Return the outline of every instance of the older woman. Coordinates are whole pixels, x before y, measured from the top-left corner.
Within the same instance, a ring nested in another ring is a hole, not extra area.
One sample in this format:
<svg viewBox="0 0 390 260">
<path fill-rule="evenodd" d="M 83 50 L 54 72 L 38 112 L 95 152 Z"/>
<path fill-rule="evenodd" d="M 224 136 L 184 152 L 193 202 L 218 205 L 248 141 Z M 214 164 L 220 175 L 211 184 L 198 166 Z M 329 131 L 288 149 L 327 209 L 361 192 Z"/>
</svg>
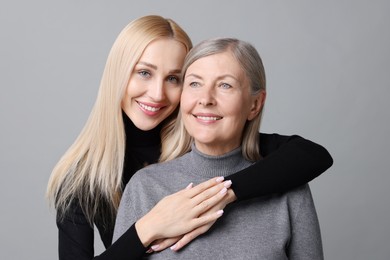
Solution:
<svg viewBox="0 0 390 260">
<path fill-rule="evenodd" d="M 226 176 L 250 166 L 261 157 L 257 144 L 259 136 L 258 129 L 260 125 L 261 113 L 266 98 L 265 83 L 265 74 L 261 59 L 257 52 L 250 44 L 235 39 L 223 38 L 204 41 L 189 52 L 185 60 L 183 69 L 184 83 L 181 101 L 180 115 L 172 128 L 166 129 L 163 144 L 162 160 L 169 161 L 146 167 L 135 174 L 126 187 L 120 205 L 115 225 L 114 240 L 118 238 L 128 229 L 129 225 L 144 215 L 162 198 L 180 189 L 190 181 L 198 183 L 213 177 Z M 174 253 L 176 245 L 168 250 L 153 254 L 152 258 L 161 259 L 323 259 L 319 225 L 309 186 L 305 185 L 287 192 L 230 204 L 225 210 L 224 218 L 218 221 L 209 232 L 194 241 L 181 251 Z M 160 237 L 150 237 L 151 242 Z M 159 245 L 155 244 L 154 249 L 158 250 Z M 220 193 L 226 193 L 225 188 Z"/>
<path fill-rule="evenodd" d="M 191 40 L 183 29 L 172 20 L 150 14 L 129 23 L 118 36 L 109 53 L 95 104 L 83 129 L 74 143 L 62 157 L 54 168 L 48 184 L 47 196 L 56 208 L 60 259 L 80 260 L 101 259 L 136 259 L 144 254 L 148 245 L 148 237 L 158 234 L 161 238 L 176 234 L 185 236 L 179 240 L 179 245 L 184 245 L 200 234 L 206 232 L 219 215 L 214 214 L 233 199 L 242 200 L 286 190 L 304 184 L 322 173 L 332 164 L 332 159 L 328 152 L 321 146 L 298 136 L 263 135 L 259 144 L 265 157 L 252 166 L 228 176 L 235 185 L 225 196 L 217 192 L 224 187 L 224 183 L 210 179 L 188 191 L 179 192 L 162 201 L 152 210 L 142 218 L 131 224 L 125 234 L 113 244 L 112 240 L 115 218 L 124 187 L 135 172 L 148 164 L 155 163 L 159 158 L 161 145 L 160 130 L 176 117 L 182 88 L 180 77 L 185 54 L 192 48 Z M 94 250 L 94 226 L 98 231 L 106 250 L 96 257 Z M 197 195 L 197 201 L 201 200 L 212 208 L 191 207 L 191 201 L 185 197 L 188 193 Z M 172 238 L 160 243 L 162 249 Z M 197 218 L 200 213 L 203 217 Z"/>
</svg>

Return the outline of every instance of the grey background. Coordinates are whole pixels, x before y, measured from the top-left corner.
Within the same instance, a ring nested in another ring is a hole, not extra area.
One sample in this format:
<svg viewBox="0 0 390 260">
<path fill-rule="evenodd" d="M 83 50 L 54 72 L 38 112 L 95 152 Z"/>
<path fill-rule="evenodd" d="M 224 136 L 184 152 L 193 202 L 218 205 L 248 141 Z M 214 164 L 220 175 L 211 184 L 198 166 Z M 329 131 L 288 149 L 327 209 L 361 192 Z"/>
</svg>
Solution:
<svg viewBox="0 0 390 260">
<path fill-rule="evenodd" d="M 86 120 L 95 99 L 101 75 L 108 52 L 116 36 L 129 21 L 146 14 L 158 14 L 175 19 L 189 34 L 195 43 L 206 38 L 218 36 L 231 36 L 252 42 L 258 49 L 265 64 L 268 82 L 268 95 L 262 131 L 286 134 L 298 134 L 324 145 L 336 160 L 332 168 L 311 183 L 312 190 L 320 220 L 326 259 L 390 259 L 389 191 L 390 179 L 388 172 L 389 152 L 389 134 L 390 62 L 390 5 L 388 1 L 348 1 L 344 0 L 322 1 L 182 1 L 105 1 L 99 0 L 35 1 L 2 1 L 0 12 L 0 123 L 0 196 L 1 204 L 0 259 L 57 259 L 57 234 L 54 211 L 50 210 L 44 198 L 46 186 L 52 167 L 76 137 Z M 97 242 L 98 252 L 103 247 Z"/>
</svg>

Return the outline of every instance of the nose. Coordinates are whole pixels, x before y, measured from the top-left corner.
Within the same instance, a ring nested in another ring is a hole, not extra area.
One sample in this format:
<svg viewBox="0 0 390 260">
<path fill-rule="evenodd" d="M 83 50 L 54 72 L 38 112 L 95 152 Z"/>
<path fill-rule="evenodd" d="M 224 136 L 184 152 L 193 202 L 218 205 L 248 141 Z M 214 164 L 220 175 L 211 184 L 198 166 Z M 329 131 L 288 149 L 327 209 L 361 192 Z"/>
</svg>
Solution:
<svg viewBox="0 0 390 260">
<path fill-rule="evenodd" d="M 199 97 L 198 104 L 204 106 L 208 106 L 215 105 L 216 101 L 215 100 L 215 91 L 213 87 L 209 86 L 203 86 L 199 91 Z"/>
<path fill-rule="evenodd" d="M 162 80 L 156 80 L 156 81 L 149 90 L 148 93 L 152 100 L 157 101 L 161 101 L 165 99 L 165 90 L 164 81 Z"/>
</svg>

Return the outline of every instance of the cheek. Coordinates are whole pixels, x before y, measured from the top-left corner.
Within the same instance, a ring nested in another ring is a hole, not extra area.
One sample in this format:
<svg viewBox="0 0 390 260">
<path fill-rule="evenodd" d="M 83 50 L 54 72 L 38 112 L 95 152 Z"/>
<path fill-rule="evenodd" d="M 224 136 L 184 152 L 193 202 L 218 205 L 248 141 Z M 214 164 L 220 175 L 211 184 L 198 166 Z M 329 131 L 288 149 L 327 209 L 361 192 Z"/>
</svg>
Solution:
<svg viewBox="0 0 390 260">
<path fill-rule="evenodd" d="M 230 105 L 225 106 L 225 112 L 230 115 L 234 118 L 236 124 L 242 124 L 242 122 L 246 122 L 246 120 L 250 110 L 249 105 L 249 100 L 248 100 L 244 98 L 240 98 L 240 99 L 231 100 L 227 100 L 222 103 Z"/>
<path fill-rule="evenodd" d="M 124 98 L 129 99 L 133 98 L 134 97 L 138 96 L 141 88 L 136 86 L 138 86 L 138 84 L 135 84 L 135 80 L 131 80 L 133 81 L 130 81 L 126 89 Z"/>
</svg>

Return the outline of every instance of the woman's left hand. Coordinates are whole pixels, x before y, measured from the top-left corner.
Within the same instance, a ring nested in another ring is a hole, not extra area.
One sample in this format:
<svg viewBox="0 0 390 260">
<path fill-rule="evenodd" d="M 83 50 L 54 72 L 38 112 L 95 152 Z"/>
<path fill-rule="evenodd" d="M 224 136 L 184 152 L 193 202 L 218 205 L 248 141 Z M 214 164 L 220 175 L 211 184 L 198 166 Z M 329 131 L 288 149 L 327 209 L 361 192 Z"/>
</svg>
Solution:
<svg viewBox="0 0 390 260">
<path fill-rule="evenodd" d="M 199 227 L 182 236 L 171 238 L 160 239 L 154 242 L 148 252 L 149 253 L 161 251 L 171 246 L 171 250 L 176 251 L 180 250 L 182 248 L 200 235 L 206 233 L 211 227 L 215 222 L 215 221 Z M 209 214 L 216 211 L 223 209 L 230 203 L 235 201 L 237 198 L 234 193 L 233 189 L 229 189 L 226 196 L 217 204 L 201 215 L 200 216 Z"/>
</svg>

